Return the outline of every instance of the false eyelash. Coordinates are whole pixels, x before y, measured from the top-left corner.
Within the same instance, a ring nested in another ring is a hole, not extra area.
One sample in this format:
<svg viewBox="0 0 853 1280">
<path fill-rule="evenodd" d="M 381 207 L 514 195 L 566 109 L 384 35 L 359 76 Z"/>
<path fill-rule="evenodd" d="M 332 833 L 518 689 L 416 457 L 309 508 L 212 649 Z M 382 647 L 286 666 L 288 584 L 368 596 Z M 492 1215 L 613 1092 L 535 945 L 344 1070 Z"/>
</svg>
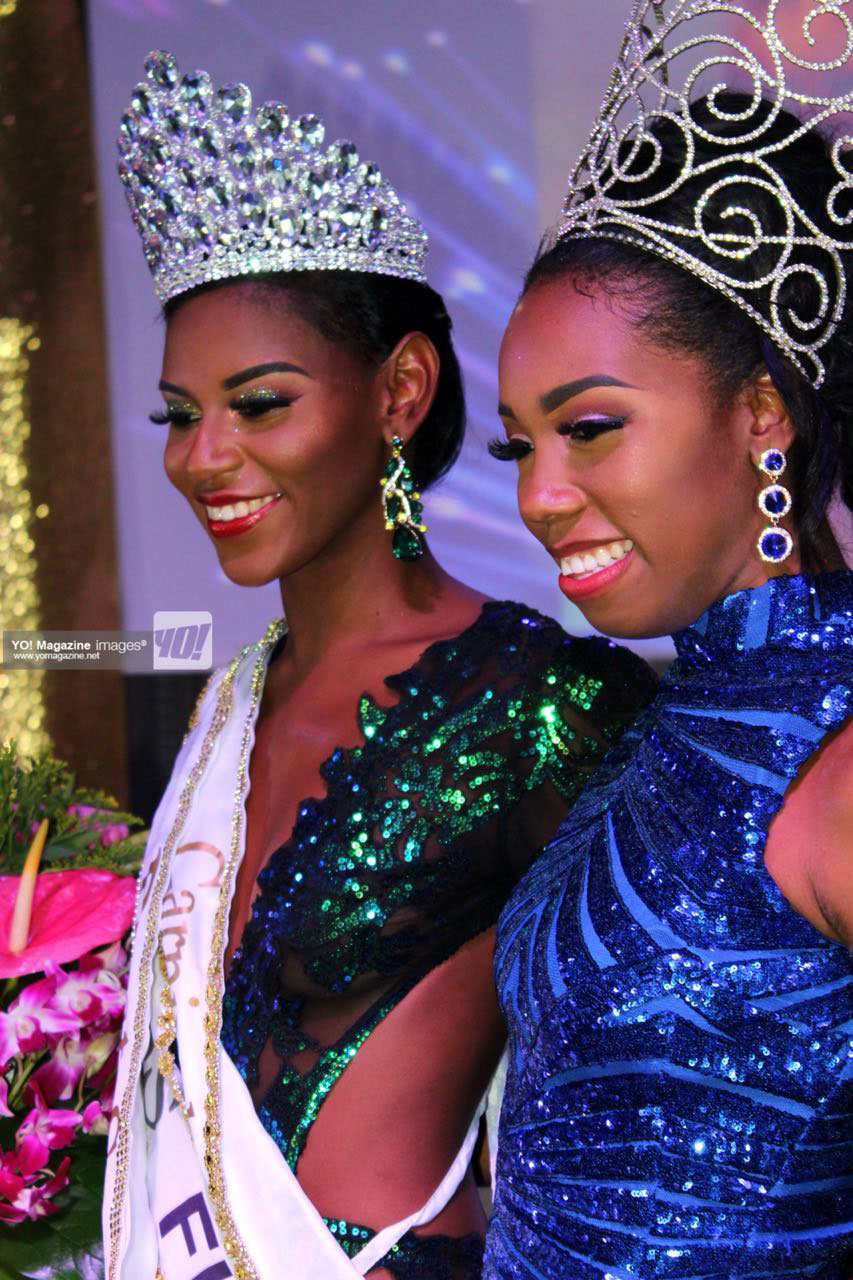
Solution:
<svg viewBox="0 0 853 1280">
<path fill-rule="evenodd" d="M 291 407 L 295 397 L 287 396 L 247 396 L 232 403 L 231 408 L 246 418 L 253 418 L 258 417 L 273 409 Z"/>
<path fill-rule="evenodd" d="M 588 443 L 605 433 L 622 428 L 627 418 L 621 417 L 599 418 L 578 419 L 558 426 L 557 433 L 582 443 Z"/>
<path fill-rule="evenodd" d="M 508 462 L 517 461 L 526 456 L 530 452 L 532 447 L 527 441 L 514 438 L 506 440 L 498 437 L 491 440 L 488 444 L 488 452 L 495 459 Z"/>
<path fill-rule="evenodd" d="M 187 426 L 199 419 L 198 415 L 175 409 L 158 410 L 149 414 L 149 421 L 155 425 L 169 425 L 179 427 Z"/>
</svg>

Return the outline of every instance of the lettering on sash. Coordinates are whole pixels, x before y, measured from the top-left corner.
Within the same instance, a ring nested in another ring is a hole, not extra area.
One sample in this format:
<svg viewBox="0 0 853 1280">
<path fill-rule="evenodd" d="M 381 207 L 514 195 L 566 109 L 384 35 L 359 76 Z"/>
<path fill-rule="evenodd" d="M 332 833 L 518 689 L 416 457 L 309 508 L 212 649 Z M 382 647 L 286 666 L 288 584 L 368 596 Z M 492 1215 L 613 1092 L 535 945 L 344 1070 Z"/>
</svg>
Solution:
<svg viewBox="0 0 853 1280">
<path fill-rule="evenodd" d="M 174 889 L 170 889 L 163 897 L 163 907 L 160 918 L 165 919 L 175 916 L 188 914 L 193 910 L 195 903 L 195 897 L 189 889 L 180 889 L 180 896 L 189 899 L 187 905 L 179 905 Z"/>
<path fill-rule="evenodd" d="M 159 1233 L 163 1239 L 179 1227 L 183 1237 L 183 1242 L 189 1256 L 193 1258 L 199 1249 L 193 1232 L 191 1220 L 198 1217 L 209 1252 L 220 1248 L 212 1219 L 208 1210 L 203 1194 L 199 1192 L 191 1196 L 166 1214 L 159 1222 Z M 225 1261 L 219 1261 L 208 1266 L 194 1276 L 191 1280 L 225 1280 L 233 1275 Z"/>
<path fill-rule="evenodd" d="M 187 939 L 187 927 L 184 921 L 161 930 L 159 937 L 166 969 L 166 980 L 171 987 L 179 976 L 181 965 L 181 955 Z M 167 947 L 166 938 L 174 939 L 173 947 Z"/>
<path fill-rule="evenodd" d="M 211 880 L 199 881 L 197 888 L 217 888 L 221 886 L 225 863 L 224 855 L 220 849 L 210 843 L 202 841 L 184 843 L 176 849 L 176 856 L 183 853 L 197 850 L 208 853 L 216 860 L 217 868 Z"/>
</svg>

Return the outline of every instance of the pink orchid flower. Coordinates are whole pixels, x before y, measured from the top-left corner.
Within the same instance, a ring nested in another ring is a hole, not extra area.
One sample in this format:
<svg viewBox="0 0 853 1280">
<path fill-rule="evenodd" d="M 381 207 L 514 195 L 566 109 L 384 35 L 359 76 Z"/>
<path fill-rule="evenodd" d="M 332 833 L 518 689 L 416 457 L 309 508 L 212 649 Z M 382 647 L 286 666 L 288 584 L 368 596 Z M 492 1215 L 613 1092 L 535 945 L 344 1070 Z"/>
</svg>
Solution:
<svg viewBox="0 0 853 1280">
<path fill-rule="evenodd" d="M 69 816 L 76 816 L 82 818 L 87 818 L 97 813 L 106 811 L 97 809 L 96 807 L 88 804 L 72 804 L 67 807 L 66 811 Z"/>
<path fill-rule="evenodd" d="M 49 1058 L 37 1068 L 28 1082 L 28 1089 L 38 1089 L 47 1102 L 66 1101 L 72 1099 L 80 1079 L 87 1070 L 87 1051 L 78 1036 L 65 1036 L 52 1047 Z"/>
<path fill-rule="evenodd" d="M 69 1157 L 65 1157 L 54 1174 L 44 1182 L 33 1184 L 0 1169 L 0 1194 L 10 1203 L 4 1203 L 0 1198 L 0 1220 L 14 1225 L 28 1218 L 34 1220 L 56 1212 L 58 1207 L 53 1202 L 53 1197 L 68 1185 Z"/>
<path fill-rule="evenodd" d="M 21 1054 L 38 1052 L 45 1048 L 53 1037 L 59 1038 L 78 1029 L 80 1024 L 79 1017 L 65 1010 L 57 1009 L 52 1006 L 52 999 L 56 986 L 56 978 L 50 977 L 24 987 L 6 1011 L 0 1010 L 0 1071 L 13 1058 Z"/>
<path fill-rule="evenodd" d="M 8 1084 L 2 1075 L 0 1075 L 0 1116 L 7 1117 L 11 1117 L 13 1113 L 8 1106 Z"/>
<path fill-rule="evenodd" d="M 19 1155 L 19 1166 L 23 1172 L 35 1172 L 46 1165 L 51 1151 L 63 1148 L 73 1140 L 74 1132 L 81 1123 L 81 1116 L 77 1112 L 64 1108 L 49 1108 L 40 1092 L 33 1089 L 35 1105 L 25 1117 L 16 1134 L 16 1144 Z"/>
<path fill-rule="evenodd" d="M 74 960 L 88 952 L 122 937 L 129 927 L 132 919 L 135 883 L 132 877 L 123 877 L 107 870 L 87 869 L 43 872 L 37 879 L 28 942 L 25 949 L 17 954 L 8 951 L 9 932 L 20 876 L 0 876 L 0 978 L 15 977 L 42 971 L 51 963 L 59 964 Z"/>
<path fill-rule="evenodd" d="M 117 975 L 126 981 L 126 970 L 128 962 L 128 954 L 121 945 L 120 941 L 115 941 L 109 946 L 81 957 L 78 963 L 79 972 L 95 973 L 104 972 Z"/>
<path fill-rule="evenodd" d="M 0 1201 L 4 1198 L 13 1202 L 26 1185 L 26 1180 L 18 1171 L 16 1152 L 4 1152 L 0 1149 Z"/>
<path fill-rule="evenodd" d="M 107 1115 L 98 1099 L 90 1102 L 84 1109 L 82 1113 L 82 1129 L 84 1133 L 105 1136 L 108 1131 L 108 1124 Z"/>
<path fill-rule="evenodd" d="M 130 829 L 126 824 L 120 823 L 107 824 L 100 828 L 100 844 L 105 847 L 128 837 L 130 833 Z"/>
<path fill-rule="evenodd" d="M 56 988 L 52 1002 L 53 1006 L 70 1014 L 76 1014 L 81 1024 L 94 1024 L 106 1019 L 113 1020 L 122 1016 L 126 999 L 124 988 L 116 975 L 105 970 L 98 971 L 94 977 L 91 972 L 77 970 L 67 973 L 58 966 L 50 965 L 45 970 L 56 977 Z"/>
</svg>

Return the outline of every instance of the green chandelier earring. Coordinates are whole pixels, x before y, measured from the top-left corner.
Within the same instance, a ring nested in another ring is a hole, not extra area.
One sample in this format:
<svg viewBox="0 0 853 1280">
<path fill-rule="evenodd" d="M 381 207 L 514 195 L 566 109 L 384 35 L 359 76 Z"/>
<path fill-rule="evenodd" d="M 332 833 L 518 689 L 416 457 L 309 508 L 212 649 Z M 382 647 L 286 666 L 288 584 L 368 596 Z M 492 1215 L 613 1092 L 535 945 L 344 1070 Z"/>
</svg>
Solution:
<svg viewBox="0 0 853 1280">
<path fill-rule="evenodd" d="M 400 561 L 414 561 L 423 554 L 424 547 L 422 534 L 426 532 L 426 526 L 422 521 L 422 506 L 410 468 L 402 456 L 403 440 L 395 435 L 391 441 L 391 455 L 380 482 L 382 489 L 382 501 L 386 530 L 393 531 L 392 544 L 392 554 Z"/>
</svg>

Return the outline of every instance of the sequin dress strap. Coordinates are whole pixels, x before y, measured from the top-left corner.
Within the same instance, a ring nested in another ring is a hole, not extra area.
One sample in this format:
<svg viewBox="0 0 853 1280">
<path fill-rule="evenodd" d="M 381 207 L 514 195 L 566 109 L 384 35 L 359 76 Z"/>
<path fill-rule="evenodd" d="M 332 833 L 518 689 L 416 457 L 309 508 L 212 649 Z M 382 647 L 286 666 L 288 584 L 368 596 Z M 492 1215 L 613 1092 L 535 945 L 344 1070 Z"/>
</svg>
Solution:
<svg viewBox="0 0 853 1280">
<path fill-rule="evenodd" d="M 827 735 L 853 713 L 853 574 L 781 578 L 721 601 L 676 640 L 678 655 L 654 703 L 637 722 L 628 766 L 614 778 L 604 769 L 584 794 L 557 838 L 520 884 L 501 916 L 496 947 L 496 978 L 510 1029 L 510 1064 L 500 1132 L 496 1204 L 484 1265 L 487 1280 L 603 1280 L 665 1280 L 849 1279 L 845 1259 L 853 1255 L 853 960 L 847 948 L 822 935 L 790 907 L 763 864 L 767 831 L 791 781 Z"/>
</svg>

